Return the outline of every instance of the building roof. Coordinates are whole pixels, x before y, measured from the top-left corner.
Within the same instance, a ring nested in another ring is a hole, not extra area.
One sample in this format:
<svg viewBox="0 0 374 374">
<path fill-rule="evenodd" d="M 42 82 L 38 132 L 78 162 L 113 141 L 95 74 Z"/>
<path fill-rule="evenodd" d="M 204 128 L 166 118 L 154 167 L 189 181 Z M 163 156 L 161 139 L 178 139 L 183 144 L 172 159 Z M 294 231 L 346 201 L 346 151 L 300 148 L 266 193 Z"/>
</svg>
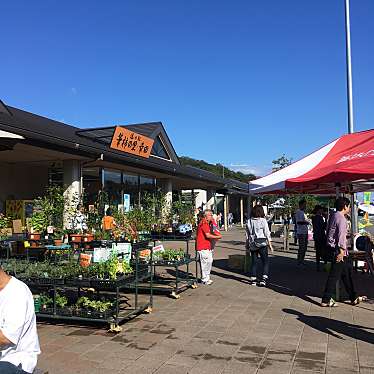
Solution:
<svg viewBox="0 0 374 374">
<path fill-rule="evenodd" d="M 96 159 L 102 156 L 106 161 L 124 164 L 166 174 L 208 182 L 207 186 L 215 186 L 221 189 L 236 189 L 244 192 L 248 192 L 248 184 L 223 178 L 213 173 L 197 168 L 180 165 L 178 157 L 161 122 L 155 122 L 140 124 L 131 124 L 123 126 L 130 130 L 154 139 L 160 137 L 170 156 L 170 160 L 163 159 L 158 157 L 151 157 L 147 159 L 108 148 L 115 126 L 90 129 L 83 129 L 28 112 L 11 106 L 7 106 L 0 102 L 0 130 L 9 131 L 25 137 L 21 142 L 49 149 L 58 150 L 77 155 Z"/>
</svg>

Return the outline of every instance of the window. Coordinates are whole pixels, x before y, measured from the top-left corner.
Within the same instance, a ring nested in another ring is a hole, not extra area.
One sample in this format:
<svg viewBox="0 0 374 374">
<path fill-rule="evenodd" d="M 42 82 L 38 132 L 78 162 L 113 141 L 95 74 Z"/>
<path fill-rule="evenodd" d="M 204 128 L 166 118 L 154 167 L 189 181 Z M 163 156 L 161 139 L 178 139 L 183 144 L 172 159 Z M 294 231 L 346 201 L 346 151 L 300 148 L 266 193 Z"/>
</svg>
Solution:
<svg viewBox="0 0 374 374">
<path fill-rule="evenodd" d="M 168 160 L 170 160 L 170 156 L 169 156 L 167 151 L 165 147 L 162 142 L 161 138 L 158 136 L 155 140 L 152 148 L 151 155 L 162 158 Z"/>
<path fill-rule="evenodd" d="M 100 168 L 96 167 L 90 168 L 83 168 L 82 170 L 83 180 L 84 202 L 85 205 L 91 205 L 95 203 L 97 199 L 98 193 L 102 188 L 102 184 L 100 172 Z"/>
<path fill-rule="evenodd" d="M 139 177 L 136 175 L 127 174 L 123 174 L 123 194 L 127 194 L 130 195 L 130 207 L 134 207 L 138 202 L 139 192 Z"/>
<path fill-rule="evenodd" d="M 103 170 L 104 176 L 104 190 L 107 192 L 109 200 L 109 204 L 113 206 L 117 206 L 122 203 L 122 180 L 120 171 L 106 169 Z"/>
</svg>

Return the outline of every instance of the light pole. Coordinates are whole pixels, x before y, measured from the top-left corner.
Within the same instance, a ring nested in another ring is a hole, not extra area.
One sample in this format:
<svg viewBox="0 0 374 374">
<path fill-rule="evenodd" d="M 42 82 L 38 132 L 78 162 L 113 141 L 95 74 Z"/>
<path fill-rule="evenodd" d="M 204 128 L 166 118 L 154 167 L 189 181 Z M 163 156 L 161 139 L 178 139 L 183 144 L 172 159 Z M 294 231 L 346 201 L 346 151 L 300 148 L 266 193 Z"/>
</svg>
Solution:
<svg viewBox="0 0 374 374">
<path fill-rule="evenodd" d="M 348 115 L 348 133 L 351 134 L 354 132 L 354 121 L 353 104 L 352 81 L 352 73 L 351 50 L 350 23 L 350 0 L 345 0 L 345 23 L 346 45 L 346 65 L 347 87 L 347 93 Z M 357 208 L 355 204 L 355 195 L 353 192 L 351 195 L 351 229 L 352 233 L 357 233 L 358 229 L 358 223 Z"/>
<path fill-rule="evenodd" d="M 346 43 L 346 64 L 347 86 L 347 90 L 348 112 L 348 133 L 350 134 L 354 132 L 354 120 L 353 105 L 352 82 L 352 73 L 351 52 L 351 48 L 350 25 L 350 0 L 345 0 L 345 21 Z"/>
</svg>

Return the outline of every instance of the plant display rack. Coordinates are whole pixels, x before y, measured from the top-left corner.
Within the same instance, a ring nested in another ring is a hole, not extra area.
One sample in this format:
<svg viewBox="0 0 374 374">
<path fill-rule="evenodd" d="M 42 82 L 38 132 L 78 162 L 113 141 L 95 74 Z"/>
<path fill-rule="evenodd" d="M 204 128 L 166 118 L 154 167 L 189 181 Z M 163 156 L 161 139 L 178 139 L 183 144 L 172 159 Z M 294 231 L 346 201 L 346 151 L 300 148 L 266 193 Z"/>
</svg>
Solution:
<svg viewBox="0 0 374 374">
<path fill-rule="evenodd" d="M 50 294 L 53 301 L 50 308 L 41 309 L 36 314 L 38 318 L 45 320 L 71 321 L 109 324 L 110 331 L 117 332 L 121 331 L 120 324 L 132 317 L 143 312 L 151 312 L 153 305 L 153 283 L 152 250 L 149 263 L 144 262 L 139 256 L 140 251 L 144 248 L 144 243 L 136 243 L 132 245 L 132 257 L 131 262 L 134 272 L 130 274 L 119 276 L 115 279 L 100 279 L 96 277 L 84 278 L 35 278 L 19 278 L 29 286 L 33 293 L 46 292 Z M 85 310 L 69 307 L 60 308 L 57 304 L 57 297 L 60 292 L 74 294 L 78 297 L 83 296 L 88 292 L 93 293 L 98 299 L 102 296 L 113 301 L 113 308 L 101 312 L 93 310 Z M 140 300 L 139 296 L 139 284 L 145 280 L 149 281 L 149 286 L 150 294 L 146 297 Z M 126 288 L 127 292 L 123 292 Z"/>
<path fill-rule="evenodd" d="M 195 252 L 195 257 L 191 257 L 189 250 L 189 246 L 190 238 L 183 238 L 179 237 L 164 237 L 163 242 L 173 241 L 174 242 L 184 242 L 186 248 L 184 258 L 169 261 L 167 260 L 157 260 L 155 257 L 152 262 L 153 270 L 152 272 L 153 276 L 153 290 L 166 293 L 171 297 L 175 299 L 180 299 L 180 293 L 184 291 L 190 287 L 194 289 L 197 288 L 197 273 L 198 269 Z M 171 269 L 175 272 L 173 276 L 167 272 L 158 273 L 157 269 Z M 192 263 L 195 263 L 196 272 L 196 276 L 192 275 L 189 270 Z M 150 288 L 149 283 L 143 283 L 138 286 L 145 291 Z M 159 239 L 153 239 L 154 247 Z M 186 271 L 183 271 L 182 267 L 186 267 Z"/>
</svg>

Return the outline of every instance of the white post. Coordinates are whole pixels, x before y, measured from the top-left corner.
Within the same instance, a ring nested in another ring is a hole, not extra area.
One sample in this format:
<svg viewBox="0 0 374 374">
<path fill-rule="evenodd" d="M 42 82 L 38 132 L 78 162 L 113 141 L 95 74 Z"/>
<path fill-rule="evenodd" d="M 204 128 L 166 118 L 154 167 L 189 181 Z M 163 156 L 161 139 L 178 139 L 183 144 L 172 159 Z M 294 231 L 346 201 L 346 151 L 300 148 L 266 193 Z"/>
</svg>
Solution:
<svg viewBox="0 0 374 374">
<path fill-rule="evenodd" d="M 242 229 L 244 226 L 244 210 L 243 201 L 243 197 L 240 197 L 240 213 L 241 225 Z"/>
<path fill-rule="evenodd" d="M 227 204 L 228 206 L 227 201 L 227 195 L 224 195 L 224 230 L 227 231 L 228 231 L 228 219 L 227 215 L 228 213 Z"/>
<path fill-rule="evenodd" d="M 68 160 L 63 162 L 63 175 L 64 195 L 66 202 L 64 214 L 64 227 L 68 227 L 71 219 L 71 213 L 76 209 L 76 205 L 80 202 L 81 194 L 81 166 L 79 161 L 75 160 Z"/>
<path fill-rule="evenodd" d="M 168 217 L 172 207 L 172 180 L 170 179 L 166 179 L 164 180 L 163 180 L 161 185 L 162 187 L 162 191 L 165 197 L 165 205 L 163 213 L 162 211 L 163 218 L 164 218 Z"/>
</svg>

